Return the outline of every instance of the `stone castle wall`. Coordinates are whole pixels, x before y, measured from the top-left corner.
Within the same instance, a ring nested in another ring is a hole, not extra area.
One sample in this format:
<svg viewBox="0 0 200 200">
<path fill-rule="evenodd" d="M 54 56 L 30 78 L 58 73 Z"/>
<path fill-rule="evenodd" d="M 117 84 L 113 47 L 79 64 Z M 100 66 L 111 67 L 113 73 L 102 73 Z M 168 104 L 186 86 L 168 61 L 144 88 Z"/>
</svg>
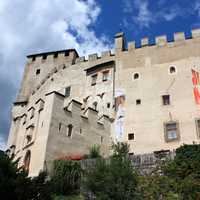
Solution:
<svg viewBox="0 0 200 200">
<path fill-rule="evenodd" d="M 30 55 L 28 58 L 21 87 L 12 111 L 12 122 L 8 142 L 8 148 L 15 146 L 15 152 L 21 159 L 22 165 L 27 150 L 31 151 L 32 174 L 36 174 L 40 169 L 44 168 L 45 161 L 63 154 L 87 152 L 90 145 L 100 143 L 103 152 L 107 154 L 111 142 L 116 140 L 128 142 L 133 153 L 138 154 L 150 153 L 163 149 L 172 151 L 184 143 L 199 143 L 200 138 L 196 123 L 200 116 L 200 107 L 194 99 L 192 70 L 200 72 L 200 30 L 192 30 L 192 38 L 185 38 L 184 33 L 174 33 L 174 41 L 168 42 L 166 36 L 155 37 L 155 44 L 149 44 L 148 38 L 142 39 L 140 48 L 136 47 L 134 42 L 129 42 L 126 48 L 125 37 L 121 32 L 115 36 L 115 54 L 110 51 L 103 52 L 100 56 L 96 54 L 89 55 L 87 59 L 79 56 L 74 49 Z M 177 138 L 172 140 L 166 138 L 165 123 L 177 123 Z M 59 126 L 71 124 L 75 127 L 73 138 L 63 138 L 63 135 L 58 133 Z M 170 105 L 163 105 L 162 95 L 170 95 Z M 32 135 L 31 141 L 27 146 L 27 134 Z M 70 94 L 66 97 L 66 90 L 70 86 Z M 104 73 L 108 73 L 108 77 L 104 80 Z M 172 74 L 170 71 L 172 66 L 175 70 Z M 72 111 L 64 109 L 72 107 Z M 105 124 L 99 125 L 105 120 Z M 95 84 L 91 84 L 95 79 Z M 41 159 L 37 160 L 38 155 Z"/>
</svg>

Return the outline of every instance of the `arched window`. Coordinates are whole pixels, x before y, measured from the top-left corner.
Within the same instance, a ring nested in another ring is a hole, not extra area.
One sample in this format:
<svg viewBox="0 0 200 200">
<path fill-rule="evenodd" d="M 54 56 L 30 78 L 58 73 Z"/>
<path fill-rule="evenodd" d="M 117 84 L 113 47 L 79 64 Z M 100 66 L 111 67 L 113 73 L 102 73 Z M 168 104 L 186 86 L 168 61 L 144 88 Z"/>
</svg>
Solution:
<svg viewBox="0 0 200 200">
<path fill-rule="evenodd" d="M 169 70 L 169 74 L 173 74 L 176 73 L 176 67 L 174 66 L 170 66 Z"/>
<path fill-rule="evenodd" d="M 28 173 L 29 171 L 29 167 L 30 165 L 31 153 L 29 149 L 26 153 L 26 154 L 24 158 L 24 168 Z"/>
<path fill-rule="evenodd" d="M 73 125 L 71 124 L 69 124 L 67 130 L 67 136 L 70 137 L 72 136 Z"/>
<path fill-rule="evenodd" d="M 135 80 L 139 79 L 139 73 L 134 73 L 133 78 Z"/>
</svg>

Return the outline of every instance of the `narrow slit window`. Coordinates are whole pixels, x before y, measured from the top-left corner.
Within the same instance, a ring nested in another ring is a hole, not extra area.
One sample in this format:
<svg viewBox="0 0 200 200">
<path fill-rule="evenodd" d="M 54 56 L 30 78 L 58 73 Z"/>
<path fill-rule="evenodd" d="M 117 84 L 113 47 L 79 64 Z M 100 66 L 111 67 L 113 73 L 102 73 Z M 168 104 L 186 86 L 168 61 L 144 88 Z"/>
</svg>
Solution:
<svg viewBox="0 0 200 200">
<path fill-rule="evenodd" d="M 196 119 L 196 127 L 197 133 L 197 137 L 200 138 L 200 119 Z"/>
<path fill-rule="evenodd" d="M 95 102 L 93 104 L 93 109 L 96 110 L 97 110 L 97 106 L 98 104 L 99 103 Z"/>
<path fill-rule="evenodd" d="M 62 123 L 59 123 L 59 126 L 58 129 L 60 133 L 62 127 Z"/>
<path fill-rule="evenodd" d="M 72 136 L 73 125 L 71 124 L 68 125 L 67 136 L 70 137 Z"/>
</svg>

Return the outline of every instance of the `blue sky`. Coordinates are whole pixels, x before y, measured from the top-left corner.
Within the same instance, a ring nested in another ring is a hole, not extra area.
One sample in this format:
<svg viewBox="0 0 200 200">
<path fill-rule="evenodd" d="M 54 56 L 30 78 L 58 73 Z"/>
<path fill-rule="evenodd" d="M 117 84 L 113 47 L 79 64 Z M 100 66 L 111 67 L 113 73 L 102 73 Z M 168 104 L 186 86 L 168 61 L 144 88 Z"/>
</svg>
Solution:
<svg viewBox="0 0 200 200">
<path fill-rule="evenodd" d="M 9 124 L 11 117 L 11 106 L 15 99 L 22 77 L 27 54 L 70 48 L 75 48 L 81 56 L 102 51 L 113 48 L 114 40 L 114 35 L 118 32 L 124 32 L 128 41 L 136 40 L 137 45 L 140 45 L 140 39 L 144 37 L 149 37 L 152 44 L 156 35 L 167 35 L 169 40 L 173 40 L 173 33 L 182 31 L 186 32 L 187 37 L 189 37 L 191 29 L 200 27 L 200 0 L 104 0 L 33 0 L 29 1 L 25 0 L 0 0 L 0 30 L 1 34 L 0 41 L 0 137 L 0 149 L 4 149 L 9 130 Z"/>
</svg>

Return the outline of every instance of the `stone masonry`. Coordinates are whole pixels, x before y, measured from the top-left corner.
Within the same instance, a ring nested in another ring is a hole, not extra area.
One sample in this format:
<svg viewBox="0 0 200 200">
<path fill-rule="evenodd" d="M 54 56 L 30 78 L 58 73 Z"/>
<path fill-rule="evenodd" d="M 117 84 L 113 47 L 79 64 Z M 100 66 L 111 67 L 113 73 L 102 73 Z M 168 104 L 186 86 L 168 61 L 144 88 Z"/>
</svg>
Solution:
<svg viewBox="0 0 200 200">
<path fill-rule="evenodd" d="M 22 84 L 12 110 L 12 122 L 7 146 L 9 154 L 15 154 L 16 158 L 20 158 L 19 164 L 29 170 L 30 176 L 34 176 L 46 167 L 46 163 L 64 156 L 74 156 L 87 154 L 90 147 L 96 144 L 100 146 L 101 152 L 105 157 L 109 155 L 111 142 L 124 141 L 130 143 L 130 153 L 139 154 L 146 154 L 161 151 L 172 151 L 183 144 L 200 143 L 200 81 L 199 77 L 200 63 L 200 29 L 192 30 L 192 38 L 185 38 L 184 33 L 174 33 L 174 41 L 168 41 L 166 36 L 155 37 L 155 44 L 150 45 L 147 38 L 142 39 L 140 47 L 135 47 L 135 42 L 125 43 L 125 37 L 122 32 L 115 35 L 115 50 L 113 55 L 110 51 L 103 52 L 100 56 L 96 54 L 89 55 L 87 58 L 79 56 L 75 49 L 71 49 L 30 55 L 27 58 Z"/>
</svg>

